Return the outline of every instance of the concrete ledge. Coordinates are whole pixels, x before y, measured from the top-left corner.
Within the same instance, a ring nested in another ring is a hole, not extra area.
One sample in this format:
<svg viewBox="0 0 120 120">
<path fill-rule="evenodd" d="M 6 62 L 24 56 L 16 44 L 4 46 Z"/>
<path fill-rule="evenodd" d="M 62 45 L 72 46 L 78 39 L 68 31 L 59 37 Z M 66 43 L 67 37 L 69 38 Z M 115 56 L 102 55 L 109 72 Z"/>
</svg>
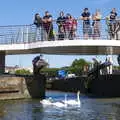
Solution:
<svg viewBox="0 0 120 120">
<path fill-rule="evenodd" d="M 46 78 L 42 75 L 37 76 L 37 79 L 32 76 L 21 76 L 11 75 L 13 76 L 9 75 L 1 75 L 0 78 L 0 100 L 9 99 L 16 99 L 31 98 L 37 98 L 41 99 L 45 97 L 45 82 L 42 82 L 46 80 Z"/>
</svg>

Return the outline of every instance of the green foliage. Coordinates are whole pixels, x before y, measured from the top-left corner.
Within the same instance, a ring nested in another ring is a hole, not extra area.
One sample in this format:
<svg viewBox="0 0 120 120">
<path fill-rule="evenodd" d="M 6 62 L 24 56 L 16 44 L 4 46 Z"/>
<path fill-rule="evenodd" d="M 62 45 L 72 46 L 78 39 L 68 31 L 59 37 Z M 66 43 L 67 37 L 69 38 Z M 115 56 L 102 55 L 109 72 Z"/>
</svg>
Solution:
<svg viewBox="0 0 120 120">
<path fill-rule="evenodd" d="M 89 63 L 87 62 L 83 59 L 78 59 L 80 60 L 75 59 L 72 64 L 71 67 L 81 67 L 81 68 L 86 65 Z"/>
<path fill-rule="evenodd" d="M 83 59 L 75 59 L 72 63 L 72 65 L 71 66 L 67 66 L 60 68 L 44 68 L 40 71 L 43 73 L 44 73 L 49 77 L 56 77 L 57 75 L 58 70 L 62 70 L 60 69 L 64 70 L 69 73 L 72 73 L 78 76 L 82 74 L 84 70 L 84 66 L 88 66 L 92 63 L 86 61 Z"/>
<path fill-rule="evenodd" d="M 71 72 L 76 74 L 77 76 L 81 75 L 84 71 L 84 67 L 87 66 L 88 66 L 92 63 L 86 61 L 83 59 L 76 59 L 71 63 L 73 64 L 69 67 L 69 71 L 71 71 Z"/>
<path fill-rule="evenodd" d="M 57 76 L 57 70 L 58 72 L 59 68 L 44 68 L 40 71 L 43 73 L 44 73 L 49 77 L 53 77 Z"/>
<path fill-rule="evenodd" d="M 30 75 L 32 73 L 28 70 L 22 69 L 18 70 L 17 71 L 16 69 L 15 74 L 22 75 Z"/>
<path fill-rule="evenodd" d="M 120 70 L 120 66 L 113 66 L 113 70 Z"/>
</svg>

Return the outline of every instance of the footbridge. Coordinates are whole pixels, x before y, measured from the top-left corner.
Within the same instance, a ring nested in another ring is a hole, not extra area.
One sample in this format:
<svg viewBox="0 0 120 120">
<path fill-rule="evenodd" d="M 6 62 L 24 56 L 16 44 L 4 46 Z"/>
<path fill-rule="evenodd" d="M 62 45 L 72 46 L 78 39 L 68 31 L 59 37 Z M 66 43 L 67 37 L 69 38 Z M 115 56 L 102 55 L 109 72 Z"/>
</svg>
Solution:
<svg viewBox="0 0 120 120">
<path fill-rule="evenodd" d="M 44 30 L 41 29 L 43 28 L 36 28 L 36 26 L 32 25 L 16 25 L 4 26 L 0 26 L 0 71 L 2 71 L 3 73 L 5 66 L 5 57 L 6 55 L 23 54 L 32 54 L 36 53 L 47 54 L 54 54 L 67 55 L 65 54 L 74 55 L 93 55 L 100 54 L 98 55 L 115 54 L 120 54 L 120 40 L 112 39 L 111 40 L 108 33 L 105 28 L 105 27 L 101 29 L 101 36 L 96 38 L 91 35 L 89 38 L 85 39 L 84 38 L 82 34 L 82 29 L 78 29 L 74 38 L 73 39 L 69 39 L 68 36 L 61 40 L 58 38 L 59 34 L 57 32 L 57 27 L 58 26 L 54 27 L 54 33 L 53 31 L 54 37 L 54 39 L 48 39 L 48 37 Z M 79 24 L 78 27 L 80 28 Z"/>
</svg>

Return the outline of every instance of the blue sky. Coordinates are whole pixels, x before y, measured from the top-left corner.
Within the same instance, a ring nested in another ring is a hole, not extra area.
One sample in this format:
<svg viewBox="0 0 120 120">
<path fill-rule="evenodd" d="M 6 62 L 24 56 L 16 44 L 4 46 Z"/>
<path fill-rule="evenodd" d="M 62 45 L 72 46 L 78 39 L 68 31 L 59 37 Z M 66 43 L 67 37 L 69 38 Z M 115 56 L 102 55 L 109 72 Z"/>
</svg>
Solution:
<svg viewBox="0 0 120 120">
<path fill-rule="evenodd" d="M 88 7 L 91 13 L 94 13 L 96 9 L 100 9 L 103 17 L 109 14 L 109 13 L 113 7 L 117 8 L 118 13 L 120 12 L 119 8 L 120 2 L 119 0 L 1 0 L 0 9 L 0 26 L 5 25 L 13 25 L 26 24 L 30 24 L 33 22 L 34 14 L 38 12 L 39 12 L 42 17 L 47 9 L 53 16 L 53 18 L 56 18 L 61 10 L 62 10 L 66 13 L 70 13 L 75 17 L 80 17 L 81 14 L 83 10 L 83 8 Z M 62 56 L 56 55 L 58 56 L 52 55 L 44 55 L 44 57 L 49 63 L 51 67 L 60 67 L 68 65 L 70 65 L 72 61 L 76 58 L 81 58 L 81 56 Z M 17 65 L 24 66 L 28 66 L 32 65 L 31 62 L 35 55 L 36 54 L 32 55 L 21 55 L 7 56 L 6 59 L 6 65 L 11 66 Z M 87 55 L 86 60 L 91 60 L 92 57 L 88 56 Z M 102 59 L 106 57 L 103 57 L 99 56 L 98 58 Z"/>
</svg>

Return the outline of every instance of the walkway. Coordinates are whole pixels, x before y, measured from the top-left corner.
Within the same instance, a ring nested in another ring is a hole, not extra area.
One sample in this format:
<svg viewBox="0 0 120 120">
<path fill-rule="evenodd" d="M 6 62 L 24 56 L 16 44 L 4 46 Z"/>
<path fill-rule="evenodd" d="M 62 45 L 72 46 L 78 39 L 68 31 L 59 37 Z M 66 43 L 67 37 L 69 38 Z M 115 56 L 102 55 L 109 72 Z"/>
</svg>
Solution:
<svg viewBox="0 0 120 120">
<path fill-rule="evenodd" d="M 54 30 L 55 40 L 53 41 L 47 41 L 47 39 L 45 39 L 41 40 L 41 30 L 37 29 L 36 28 L 34 25 L 18 25 L 4 26 L 0 26 L 0 52 L 5 52 L 5 55 L 16 54 L 30 54 L 34 53 L 53 54 L 78 54 L 82 55 L 95 54 L 120 54 L 120 40 L 110 40 L 106 27 L 101 27 L 101 36 L 99 39 L 95 39 L 95 41 L 92 37 L 87 40 L 84 40 L 83 37 L 81 24 L 79 21 L 76 35 L 77 36 L 73 39 L 75 40 L 70 40 L 67 38 L 66 38 L 63 40 L 58 40 L 57 26 L 54 23 Z M 104 24 L 102 21 L 102 26 L 104 26 Z"/>
</svg>

